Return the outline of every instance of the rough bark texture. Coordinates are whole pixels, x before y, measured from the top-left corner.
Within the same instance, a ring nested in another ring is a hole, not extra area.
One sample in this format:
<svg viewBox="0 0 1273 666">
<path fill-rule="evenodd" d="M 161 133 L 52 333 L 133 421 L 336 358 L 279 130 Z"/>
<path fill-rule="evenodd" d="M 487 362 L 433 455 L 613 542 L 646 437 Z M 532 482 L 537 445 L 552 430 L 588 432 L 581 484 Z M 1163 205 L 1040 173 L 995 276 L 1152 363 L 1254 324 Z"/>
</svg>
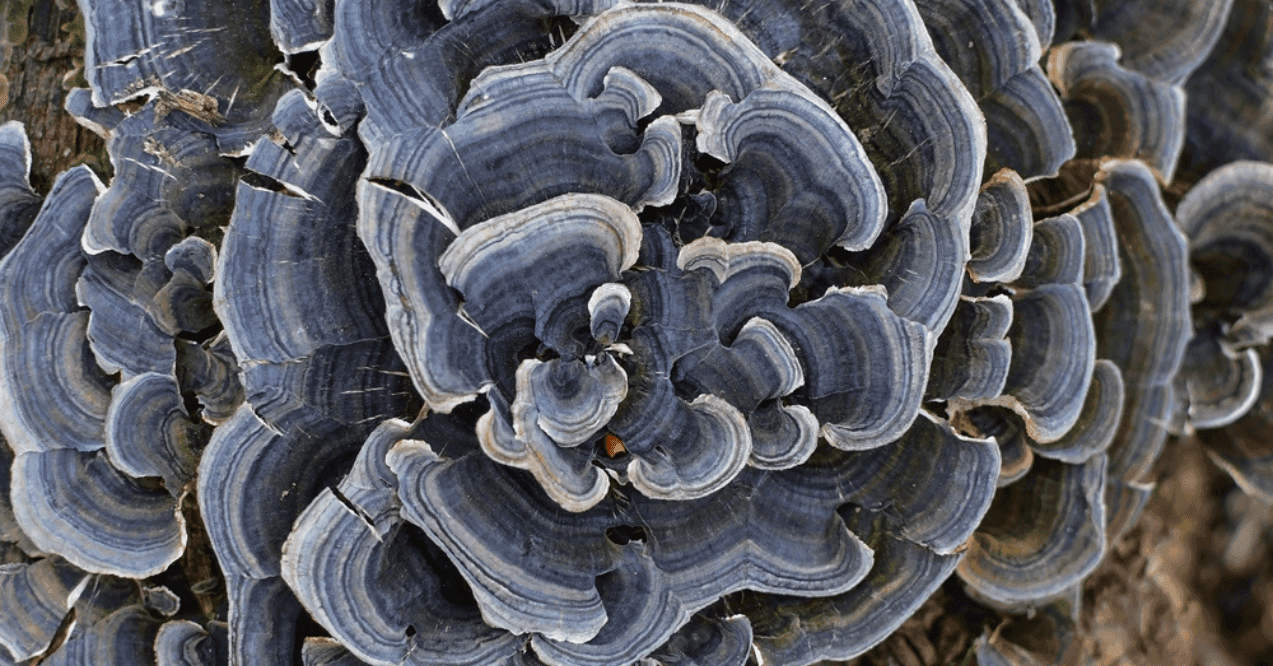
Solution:
<svg viewBox="0 0 1273 666">
<path fill-rule="evenodd" d="M 10 37 L 25 34 L 25 38 L 13 44 L 2 73 L 8 82 L 7 104 L 0 111 L 0 122 L 15 120 L 24 122 L 33 150 L 31 182 L 37 192 L 46 193 L 57 174 L 77 164 L 89 164 L 105 182 L 111 173 L 103 139 L 77 124 L 63 108 L 66 89 L 76 85 L 85 86 L 82 76 L 83 50 L 83 22 L 72 0 L 43 0 L 29 1 L 9 0 L 5 7 Z M 21 30 L 20 22 L 26 20 L 26 31 Z"/>
</svg>

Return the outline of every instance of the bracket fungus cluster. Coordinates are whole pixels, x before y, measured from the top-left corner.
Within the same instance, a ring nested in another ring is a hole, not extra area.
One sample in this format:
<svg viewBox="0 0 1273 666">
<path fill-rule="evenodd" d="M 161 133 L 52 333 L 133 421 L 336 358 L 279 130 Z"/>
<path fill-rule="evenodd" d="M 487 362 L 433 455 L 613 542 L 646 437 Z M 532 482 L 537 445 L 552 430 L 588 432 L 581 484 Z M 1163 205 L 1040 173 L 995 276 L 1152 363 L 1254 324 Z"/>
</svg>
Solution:
<svg viewBox="0 0 1273 666">
<path fill-rule="evenodd" d="M 86 89 L 67 95 L 67 111 L 107 139 L 115 175 L 106 183 L 85 166 L 64 173 L 43 198 L 27 185 L 31 149 L 19 124 L 0 126 L 0 556 L 0 662 L 204 664 L 805 664 L 854 658 L 886 638 L 953 574 L 973 598 L 1003 613 L 1042 612 L 1069 646 L 1081 586 L 1151 493 L 1149 470 L 1174 432 L 1203 431 L 1218 461 L 1251 491 L 1273 495 L 1273 453 L 1262 440 L 1273 320 L 1273 165 L 1249 160 L 1214 170 L 1171 207 L 1161 193 L 1178 171 L 1233 157 L 1181 156 L 1195 125 L 1241 117 L 1242 109 L 1185 110 L 1191 72 L 1221 86 L 1242 64 L 1206 54 L 1231 42 L 1230 2 L 903 0 L 631 2 L 627 0 L 146 0 L 79 0 L 87 22 Z M 986 637 L 975 647 L 981 663 L 1038 664 L 1060 660 Z M 1254 130 L 1237 156 L 1273 160 Z M 195 581 L 196 546 L 215 555 L 216 570 Z"/>
</svg>

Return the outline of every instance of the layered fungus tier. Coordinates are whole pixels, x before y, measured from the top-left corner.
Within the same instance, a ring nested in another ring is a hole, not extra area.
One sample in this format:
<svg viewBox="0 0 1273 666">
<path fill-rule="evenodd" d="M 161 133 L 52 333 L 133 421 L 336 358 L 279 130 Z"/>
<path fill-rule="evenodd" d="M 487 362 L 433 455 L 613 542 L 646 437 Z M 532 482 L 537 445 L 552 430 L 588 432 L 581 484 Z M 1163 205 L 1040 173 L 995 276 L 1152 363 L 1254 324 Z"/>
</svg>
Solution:
<svg viewBox="0 0 1273 666">
<path fill-rule="evenodd" d="M 1273 329 L 1273 178 L 1266 117 L 1250 117 L 1246 97 L 1270 100 L 1269 39 L 1234 25 L 1235 2 L 904 0 L 630 2 L 626 0 L 83 0 L 86 87 L 67 94 L 66 111 L 106 139 L 114 176 L 76 166 L 41 195 L 28 185 L 32 150 L 21 124 L 0 126 L 0 589 L 0 663 L 252 665 L 802 665 L 855 658 L 887 638 L 950 578 L 989 612 L 1050 617 L 1056 653 L 1040 655 L 989 633 L 972 647 L 981 664 L 1061 664 L 1073 651 L 1083 583 L 1140 513 L 1153 489 L 1150 469 L 1176 434 L 1199 432 L 1244 489 L 1273 497 L 1264 370 Z M 1260 43 L 1264 78 L 1249 74 L 1239 40 Z M 1235 86 L 1247 86 L 1195 109 L 1194 91 Z M 1192 190 L 1163 198 L 1181 172 Z M 1237 123 L 1231 142 L 1207 134 Z"/>
</svg>

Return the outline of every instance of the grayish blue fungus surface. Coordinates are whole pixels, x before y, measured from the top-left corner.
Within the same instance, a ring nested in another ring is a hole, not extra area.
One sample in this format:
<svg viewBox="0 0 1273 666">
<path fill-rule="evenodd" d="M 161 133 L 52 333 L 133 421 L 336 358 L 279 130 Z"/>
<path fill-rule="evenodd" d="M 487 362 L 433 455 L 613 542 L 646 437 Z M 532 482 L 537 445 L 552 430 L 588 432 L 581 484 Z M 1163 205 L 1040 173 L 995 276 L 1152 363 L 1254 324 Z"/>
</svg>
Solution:
<svg viewBox="0 0 1273 666">
<path fill-rule="evenodd" d="M 21 124 L 0 125 L 0 663 L 216 665 L 800 665 L 855 658 L 886 639 L 944 583 L 1000 614 L 1040 614 L 1051 621 L 1053 653 L 1036 655 L 989 632 L 971 647 L 982 664 L 1066 663 L 1076 648 L 1078 589 L 1146 504 L 1152 466 L 1176 434 L 1197 432 L 1246 491 L 1273 499 L 1268 343 L 1273 335 L 1273 180 L 1267 119 L 1249 111 L 1270 100 L 1269 39 L 1234 27 L 1235 1 L 892 0 L 631 2 L 627 0 L 83 0 L 86 88 L 67 95 L 66 111 L 106 139 L 114 174 L 107 183 L 83 165 L 62 174 L 44 194 L 30 188 L 31 146 Z"/>
</svg>

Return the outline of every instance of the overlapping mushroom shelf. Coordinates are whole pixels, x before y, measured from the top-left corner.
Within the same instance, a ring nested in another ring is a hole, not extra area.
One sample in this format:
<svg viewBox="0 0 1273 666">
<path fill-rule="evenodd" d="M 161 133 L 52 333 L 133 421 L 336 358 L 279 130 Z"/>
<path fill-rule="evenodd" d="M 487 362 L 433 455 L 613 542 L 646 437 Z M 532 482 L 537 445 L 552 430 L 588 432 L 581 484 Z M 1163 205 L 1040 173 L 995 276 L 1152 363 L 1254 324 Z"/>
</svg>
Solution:
<svg viewBox="0 0 1273 666">
<path fill-rule="evenodd" d="M 1214 427 L 1214 457 L 1247 487 L 1273 494 L 1260 400 L 1269 338 L 1273 166 L 1249 161 L 1214 171 L 1171 210 L 1160 192 L 1178 170 L 1185 141 L 1186 114 L 1185 82 L 1196 67 L 1217 82 L 1233 64 L 1203 60 L 1224 33 L 1229 2 L 1207 11 L 1130 2 L 1076 6 L 1019 0 L 880 0 L 646 3 L 615 0 L 270 1 L 128 3 L 84 0 L 89 84 L 68 96 L 67 111 L 107 138 L 115 173 L 108 186 L 84 166 L 62 174 L 44 199 L 27 185 L 30 150 L 20 125 L 0 126 L 0 462 L 1 660 L 178 664 L 804 664 L 853 658 L 885 639 L 953 574 L 972 597 L 1002 612 L 1042 611 L 1066 637 L 1081 583 L 1142 509 L 1169 433 Z M 1015 649 L 987 639 L 977 645 L 982 663 L 1012 662 Z M 1128 17 L 1154 11 L 1161 39 L 1142 41 Z M 192 581 L 201 547 L 213 552 L 219 572 Z"/>
</svg>

